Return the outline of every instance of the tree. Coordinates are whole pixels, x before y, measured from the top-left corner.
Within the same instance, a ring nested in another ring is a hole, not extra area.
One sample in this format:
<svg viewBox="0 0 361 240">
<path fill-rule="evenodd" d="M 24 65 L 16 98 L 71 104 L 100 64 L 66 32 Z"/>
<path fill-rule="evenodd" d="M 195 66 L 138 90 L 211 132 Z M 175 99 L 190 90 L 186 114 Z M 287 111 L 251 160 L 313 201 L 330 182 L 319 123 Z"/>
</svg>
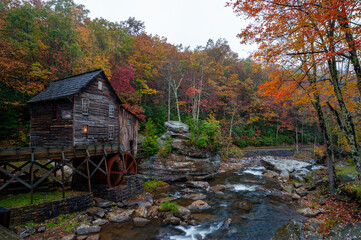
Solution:
<svg viewBox="0 0 361 240">
<path fill-rule="evenodd" d="M 315 67 L 306 64 L 310 58 L 321 72 L 326 73 L 325 78 L 320 80 L 328 80 L 331 85 L 333 90 L 329 96 L 333 93 L 336 97 L 338 110 L 329 103 L 328 105 L 338 121 L 340 128 L 345 135 L 351 150 L 351 154 L 354 160 L 359 177 L 361 180 L 361 154 L 359 145 L 356 138 L 354 121 L 352 116 L 347 107 L 344 93 L 341 88 L 341 85 L 348 84 L 352 78 L 345 78 L 338 64 L 338 61 L 345 55 L 351 56 L 357 52 L 353 51 L 358 43 L 357 41 L 351 43 L 351 38 L 346 36 L 349 30 L 345 24 L 346 23 L 345 16 L 357 18 L 357 12 L 359 8 L 355 1 L 300 1 L 294 2 L 279 0 L 274 1 L 255 0 L 251 1 L 232 1 L 229 3 L 237 13 L 246 15 L 244 16 L 256 20 L 242 31 L 239 35 L 243 42 L 256 42 L 260 44 L 259 50 L 255 55 L 259 59 L 283 67 L 290 68 L 295 65 L 298 66 L 297 70 L 304 69 L 304 76 Z M 352 28 L 353 33 L 359 32 L 360 28 L 354 24 Z M 357 76 L 357 61 L 353 61 L 354 69 Z M 307 61 L 299 61 L 299 56 L 304 56 Z M 299 84 L 305 77 L 302 77 L 295 83 Z M 352 43 L 356 44 L 352 47 Z"/>
</svg>

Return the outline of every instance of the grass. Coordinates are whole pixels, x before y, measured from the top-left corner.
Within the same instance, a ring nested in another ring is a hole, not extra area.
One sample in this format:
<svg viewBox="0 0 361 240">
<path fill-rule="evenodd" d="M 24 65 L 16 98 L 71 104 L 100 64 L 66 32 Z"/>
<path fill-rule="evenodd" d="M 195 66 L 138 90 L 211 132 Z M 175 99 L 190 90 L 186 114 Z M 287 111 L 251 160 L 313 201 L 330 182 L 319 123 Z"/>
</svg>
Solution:
<svg viewBox="0 0 361 240">
<path fill-rule="evenodd" d="M 22 206 L 30 205 L 31 203 L 30 197 L 31 195 L 30 193 L 27 193 L 23 194 L 18 194 L 14 195 L 0 196 L 0 206 L 7 208 Z M 38 192 L 33 194 L 33 203 L 35 204 L 49 201 L 61 199 L 62 197 L 62 192 Z M 70 192 L 65 192 L 65 197 L 68 197 L 72 195 Z"/>
<path fill-rule="evenodd" d="M 160 180 L 155 179 L 148 181 L 144 181 L 144 186 L 145 190 L 149 192 L 153 192 L 157 191 L 158 188 L 167 187 L 170 185 L 165 182 Z"/>
<path fill-rule="evenodd" d="M 178 204 L 175 202 L 173 202 L 168 199 L 165 201 L 161 202 L 159 210 L 162 211 L 171 211 L 173 214 L 178 212 Z"/>
<path fill-rule="evenodd" d="M 47 229 L 52 228 L 59 227 L 65 231 L 67 232 L 71 232 L 75 229 L 82 224 L 87 223 L 87 221 L 83 218 L 79 219 L 76 217 L 80 214 L 78 213 L 74 213 L 70 214 L 63 214 L 56 217 L 52 219 L 49 219 L 43 222 L 39 223 L 29 222 L 24 225 L 12 226 L 11 227 L 11 228 L 22 229 L 20 228 L 34 227 L 36 228 L 40 226 L 46 226 Z"/>
<path fill-rule="evenodd" d="M 338 165 L 336 166 L 335 167 L 336 172 L 338 175 L 342 174 L 340 175 L 345 174 L 357 174 L 356 170 L 354 166 L 340 166 Z"/>
</svg>

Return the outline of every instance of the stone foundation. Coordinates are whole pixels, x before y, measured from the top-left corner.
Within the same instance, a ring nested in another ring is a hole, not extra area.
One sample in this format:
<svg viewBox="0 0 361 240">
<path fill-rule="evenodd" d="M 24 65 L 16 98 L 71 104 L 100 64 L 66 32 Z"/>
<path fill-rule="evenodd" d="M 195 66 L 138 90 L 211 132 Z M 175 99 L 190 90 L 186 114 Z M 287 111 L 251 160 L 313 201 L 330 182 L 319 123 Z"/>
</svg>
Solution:
<svg viewBox="0 0 361 240">
<path fill-rule="evenodd" d="M 116 187 L 110 188 L 105 184 L 92 184 L 92 192 L 95 197 L 106 199 L 110 201 L 117 202 L 129 199 L 134 197 L 144 191 L 144 185 L 142 180 L 138 177 L 134 175 L 129 176 L 124 177 L 121 185 Z M 86 191 L 88 189 L 88 185 L 77 185 L 73 187 L 78 190 Z"/>
<path fill-rule="evenodd" d="M 83 211 L 92 206 L 92 194 L 88 193 L 84 194 L 81 194 L 77 196 L 67 197 L 68 198 L 53 201 L 36 204 L 20 207 L 10 208 L 10 225 L 19 225 L 31 221 L 35 222 L 39 222 L 56 217 L 61 214 L 65 214 Z"/>
</svg>

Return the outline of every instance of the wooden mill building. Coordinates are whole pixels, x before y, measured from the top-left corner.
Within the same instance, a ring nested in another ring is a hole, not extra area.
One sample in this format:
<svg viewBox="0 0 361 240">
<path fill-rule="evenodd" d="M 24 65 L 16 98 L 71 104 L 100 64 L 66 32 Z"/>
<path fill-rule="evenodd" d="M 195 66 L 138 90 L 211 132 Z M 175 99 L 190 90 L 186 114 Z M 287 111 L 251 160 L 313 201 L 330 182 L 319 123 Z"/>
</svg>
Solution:
<svg viewBox="0 0 361 240">
<path fill-rule="evenodd" d="M 122 107 L 121 102 L 102 69 L 93 71 L 88 72 L 63 79 L 55 81 L 46 89 L 28 102 L 31 108 L 31 118 L 30 141 L 31 146 L 71 146 L 89 144 L 117 143 L 121 143 L 125 146 L 125 151 L 135 155 L 137 148 L 137 141 L 138 119 L 134 114 Z"/>
</svg>

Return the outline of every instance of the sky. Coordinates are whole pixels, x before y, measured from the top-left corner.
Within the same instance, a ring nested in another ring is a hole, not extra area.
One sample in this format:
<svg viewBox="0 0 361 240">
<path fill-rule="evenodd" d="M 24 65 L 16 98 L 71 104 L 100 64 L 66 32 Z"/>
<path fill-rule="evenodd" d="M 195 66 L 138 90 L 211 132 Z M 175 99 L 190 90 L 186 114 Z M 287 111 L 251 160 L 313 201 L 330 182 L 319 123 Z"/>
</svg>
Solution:
<svg viewBox="0 0 361 240">
<path fill-rule="evenodd" d="M 215 41 L 220 38 L 225 38 L 228 42 L 233 52 L 238 52 L 239 58 L 247 58 L 257 47 L 250 45 L 241 45 L 239 40 L 236 36 L 241 30 L 241 28 L 246 26 L 246 22 L 235 15 L 230 7 L 225 7 L 226 0 L 73 0 L 79 4 L 83 4 L 90 12 L 89 16 L 93 19 L 97 17 L 101 17 L 110 21 L 117 22 L 126 20 L 130 17 L 134 17 L 138 20 L 145 22 L 145 31 L 149 34 L 162 36 L 167 38 L 168 42 L 176 45 L 181 44 L 184 46 L 190 46 L 192 50 L 198 46 L 205 46 L 209 38 Z"/>
</svg>

